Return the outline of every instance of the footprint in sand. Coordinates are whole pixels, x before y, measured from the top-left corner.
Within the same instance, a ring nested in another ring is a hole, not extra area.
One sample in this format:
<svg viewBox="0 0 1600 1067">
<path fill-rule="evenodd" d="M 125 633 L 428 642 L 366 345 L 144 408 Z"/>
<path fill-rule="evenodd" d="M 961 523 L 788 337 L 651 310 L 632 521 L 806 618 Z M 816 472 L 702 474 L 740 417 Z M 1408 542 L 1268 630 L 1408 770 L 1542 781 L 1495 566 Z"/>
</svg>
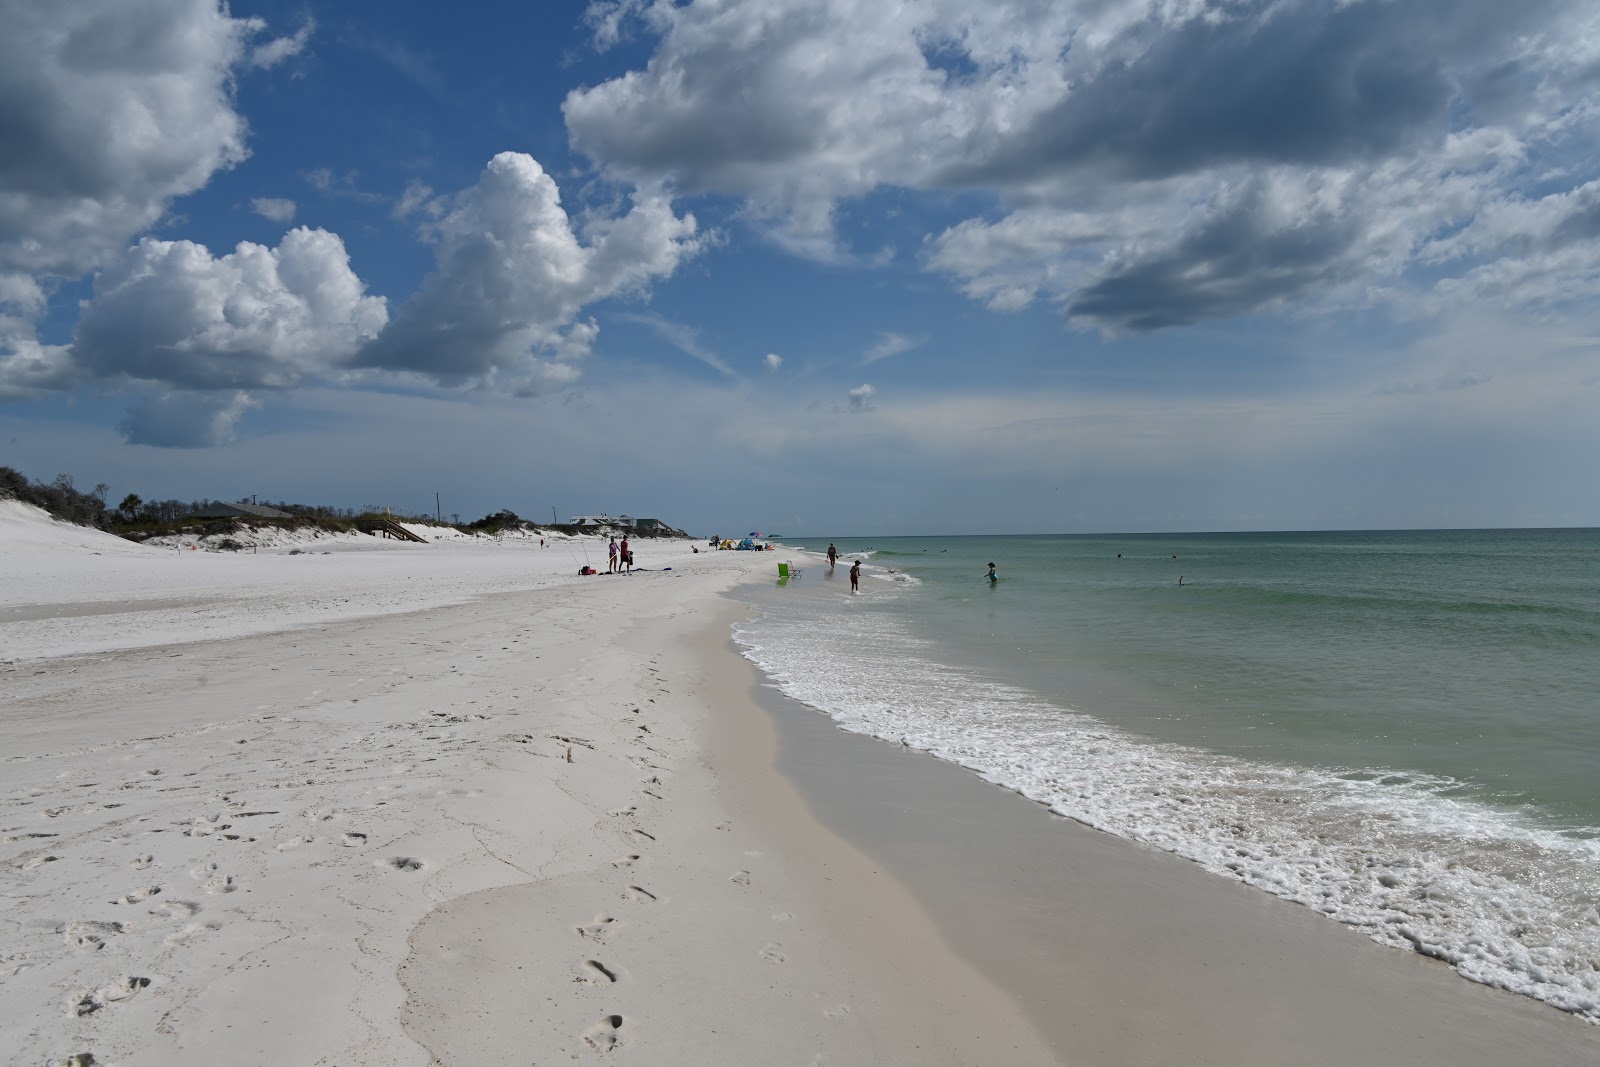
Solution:
<svg viewBox="0 0 1600 1067">
<path fill-rule="evenodd" d="M 147 910 L 150 915 L 163 915 L 169 919 L 182 920 L 190 918 L 200 911 L 200 905 L 189 901 L 169 900 Z"/>
<path fill-rule="evenodd" d="M 129 860 L 129 865 L 137 869 L 144 869 L 149 867 L 154 861 L 154 857 L 149 854 L 144 854 L 135 857 Z"/>
<path fill-rule="evenodd" d="M 638 855 L 628 855 L 612 861 L 611 864 L 614 868 L 620 869 L 630 867 L 642 858 Z"/>
<path fill-rule="evenodd" d="M 573 981 L 582 983 L 602 985 L 615 983 L 618 979 L 617 974 L 600 962 L 592 959 L 586 960 L 579 974 Z"/>
<path fill-rule="evenodd" d="M 739 870 L 729 876 L 729 881 L 738 885 L 748 885 L 750 882 L 750 873 L 746 870 Z"/>
<path fill-rule="evenodd" d="M 398 856 L 377 862 L 376 866 L 382 867 L 386 866 L 398 871 L 411 872 L 422 870 L 426 865 L 422 859 L 406 856 Z"/>
<path fill-rule="evenodd" d="M 111 902 L 115 904 L 134 904 L 161 893 L 161 886 L 147 886 L 132 890 Z"/>
<path fill-rule="evenodd" d="M 220 814 L 212 814 L 195 817 L 191 826 L 183 831 L 186 836 L 199 837 L 208 836 L 231 828 L 231 824 L 220 823 Z"/>
<path fill-rule="evenodd" d="M 585 1031 L 582 1036 L 586 1044 L 600 1053 L 608 1053 L 622 1044 L 620 1029 L 623 1024 L 622 1015 L 609 1015 Z"/>
<path fill-rule="evenodd" d="M 631 816 L 637 812 L 637 806 L 628 806 L 630 807 L 621 808 L 608 811 L 607 814 L 614 817 L 621 816 Z"/>
<path fill-rule="evenodd" d="M 353 832 L 345 832 L 342 836 L 342 844 L 347 847 L 357 847 L 365 844 L 368 836 L 364 833 L 351 831 Z"/>
<path fill-rule="evenodd" d="M 195 922 L 187 925 L 180 931 L 173 932 L 162 940 L 166 945 L 175 947 L 184 945 L 199 936 L 220 929 L 220 924 L 215 922 Z"/>
<path fill-rule="evenodd" d="M 603 942 L 610 925 L 615 922 L 613 918 L 602 913 L 595 916 L 592 922 L 575 927 L 576 932 L 582 937 L 598 942 Z"/>
<path fill-rule="evenodd" d="M 76 949 L 89 951 L 100 950 L 110 938 L 121 934 L 125 931 L 121 922 L 104 922 L 88 920 L 71 920 L 57 929 L 63 934 L 67 945 Z"/>
<path fill-rule="evenodd" d="M 301 845 L 313 842 L 314 838 L 302 835 L 289 838 L 276 844 L 276 851 L 286 851 L 300 847 Z"/>
<path fill-rule="evenodd" d="M 206 892 L 213 895 L 232 893 L 236 890 L 233 877 L 218 873 L 207 880 L 203 886 Z"/>
<path fill-rule="evenodd" d="M 827 1018 L 836 1020 L 845 1018 L 850 1014 L 851 1010 L 848 1005 L 835 1005 L 835 1006 L 823 1009 L 822 1015 Z"/>
<path fill-rule="evenodd" d="M 30 870 L 35 869 L 47 864 L 59 861 L 59 857 L 52 855 L 47 855 L 32 858 L 28 860 L 22 865 L 24 869 Z"/>
<path fill-rule="evenodd" d="M 58 1061 L 54 1061 L 53 1067 L 99 1067 L 100 1061 L 91 1053 L 79 1053 Z"/>
<path fill-rule="evenodd" d="M 765 945 L 759 952 L 760 957 L 771 963 L 778 964 L 785 962 L 787 957 L 780 944 L 773 942 Z"/>
<path fill-rule="evenodd" d="M 150 978 L 129 976 L 92 991 L 79 990 L 68 998 L 69 1015 L 76 1017 L 90 1015 L 111 1004 L 128 999 L 151 984 Z"/>
<path fill-rule="evenodd" d="M 630 885 L 620 892 L 623 899 L 636 902 L 653 902 L 657 900 L 656 895 L 641 887 Z"/>
</svg>

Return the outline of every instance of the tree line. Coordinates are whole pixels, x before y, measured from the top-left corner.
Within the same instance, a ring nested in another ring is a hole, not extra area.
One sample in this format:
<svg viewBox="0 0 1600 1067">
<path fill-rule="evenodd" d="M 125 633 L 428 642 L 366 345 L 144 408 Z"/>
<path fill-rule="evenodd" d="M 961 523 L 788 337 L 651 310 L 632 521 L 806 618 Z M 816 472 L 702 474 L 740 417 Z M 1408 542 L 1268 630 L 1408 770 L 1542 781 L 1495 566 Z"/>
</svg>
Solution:
<svg viewBox="0 0 1600 1067">
<path fill-rule="evenodd" d="M 77 490 L 72 475 L 60 474 L 51 482 L 36 482 L 10 467 L 0 466 L 0 498 L 14 498 L 39 507 L 58 519 L 82 525 L 109 530 L 145 525 L 170 525 L 219 504 L 233 504 L 238 502 L 206 499 L 183 501 L 175 499 L 145 501 L 136 494 L 127 494 L 113 508 L 108 501 L 109 486 L 101 482 L 88 492 Z M 361 508 L 344 508 L 265 501 L 259 503 L 300 519 L 347 520 L 387 511 L 383 506 L 371 505 Z M 395 518 L 432 520 L 432 516 L 417 516 L 395 513 Z"/>
</svg>

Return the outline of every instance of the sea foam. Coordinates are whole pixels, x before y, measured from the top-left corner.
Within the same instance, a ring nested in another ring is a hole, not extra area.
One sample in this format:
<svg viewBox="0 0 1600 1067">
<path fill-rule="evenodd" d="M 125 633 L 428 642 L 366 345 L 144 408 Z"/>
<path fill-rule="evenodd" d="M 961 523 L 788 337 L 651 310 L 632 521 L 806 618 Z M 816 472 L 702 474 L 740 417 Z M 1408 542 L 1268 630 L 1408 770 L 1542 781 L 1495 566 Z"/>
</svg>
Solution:
<svg viewBox="0 0 1600 1067">
<path fill-rule="evenodd" d="M 1379 941 L 1441 959 L 1469 979 L 1534 997 L 1600 1024 L 1600 844 L 1590 836 L 1558 832 L 1471 798 L 1471 786 L 1452 778 L 1372 769 L 1280 766 L 1137 737 L 1018 688 L 940 663 L 933 644 L 880 614 L 869 618 L 799 603 L 761 613 L 735 631 L 742 650 L 786 694 L 828 714 L 848 730 L 901 743 L 960 765 L 1086 825 L 1189 858 L 1207 869 L 1317 910 Z"/>
</svg>

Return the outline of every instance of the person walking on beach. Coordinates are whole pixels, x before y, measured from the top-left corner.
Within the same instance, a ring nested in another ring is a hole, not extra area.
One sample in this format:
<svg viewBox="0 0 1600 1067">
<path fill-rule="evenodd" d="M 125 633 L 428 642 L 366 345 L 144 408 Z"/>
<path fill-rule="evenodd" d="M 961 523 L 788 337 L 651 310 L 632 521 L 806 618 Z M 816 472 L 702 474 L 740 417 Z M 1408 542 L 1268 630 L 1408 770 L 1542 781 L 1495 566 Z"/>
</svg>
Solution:
<svg viewBox="0 0 1600 1067">
<path fill-rule="evenodd" d="M 608 553 L 608 573 L 614 573 L 618 568 L 618 544 L 614 536 L 609 542 Z"/>
<path fill-rule="evenodd" d="M 827 555 L 830 567 L 836 565 L 838 553 L 834 544 L 830 543 L 827 550 Z"/>
<path fill-rule="evenodd" d="M 853 563 L 849 573 L 850 583 L 852 592 L 858 592 L 860 569 L 861 565 L 859 559 Z"/>
</svg>

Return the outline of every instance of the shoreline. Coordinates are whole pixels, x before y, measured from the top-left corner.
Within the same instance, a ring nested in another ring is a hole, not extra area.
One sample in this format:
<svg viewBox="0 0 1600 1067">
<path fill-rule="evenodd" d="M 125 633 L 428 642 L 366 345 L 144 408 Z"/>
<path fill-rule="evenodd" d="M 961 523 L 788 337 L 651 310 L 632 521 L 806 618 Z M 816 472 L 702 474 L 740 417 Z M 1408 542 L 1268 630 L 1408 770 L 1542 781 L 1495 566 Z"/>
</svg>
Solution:
<svg viewBox="0 0 1600 1067">
<path fill-rule="evenodd" d="M 1428 1065 L 1568 1064 L 1600 1057 L 1600 1028 L 1531 998 L 1472 982 L 1438 961 L 1378 944 L 1361 933 L 1296 904 L 1210 873 L 1186 859 L 1078 824 L 957 764 L 843 728 L 826 715 L 780 692 L 729 640 L 726 651 L 744 662 L 751 696 L 777 733 L 776 769 L 801 796 L 809 815 L 906 887 L 955 951 L 1007 992 L 1039 1031 L 1074 1064 L 1343 1064 L 1360 1061 Z"/>
</svg>

